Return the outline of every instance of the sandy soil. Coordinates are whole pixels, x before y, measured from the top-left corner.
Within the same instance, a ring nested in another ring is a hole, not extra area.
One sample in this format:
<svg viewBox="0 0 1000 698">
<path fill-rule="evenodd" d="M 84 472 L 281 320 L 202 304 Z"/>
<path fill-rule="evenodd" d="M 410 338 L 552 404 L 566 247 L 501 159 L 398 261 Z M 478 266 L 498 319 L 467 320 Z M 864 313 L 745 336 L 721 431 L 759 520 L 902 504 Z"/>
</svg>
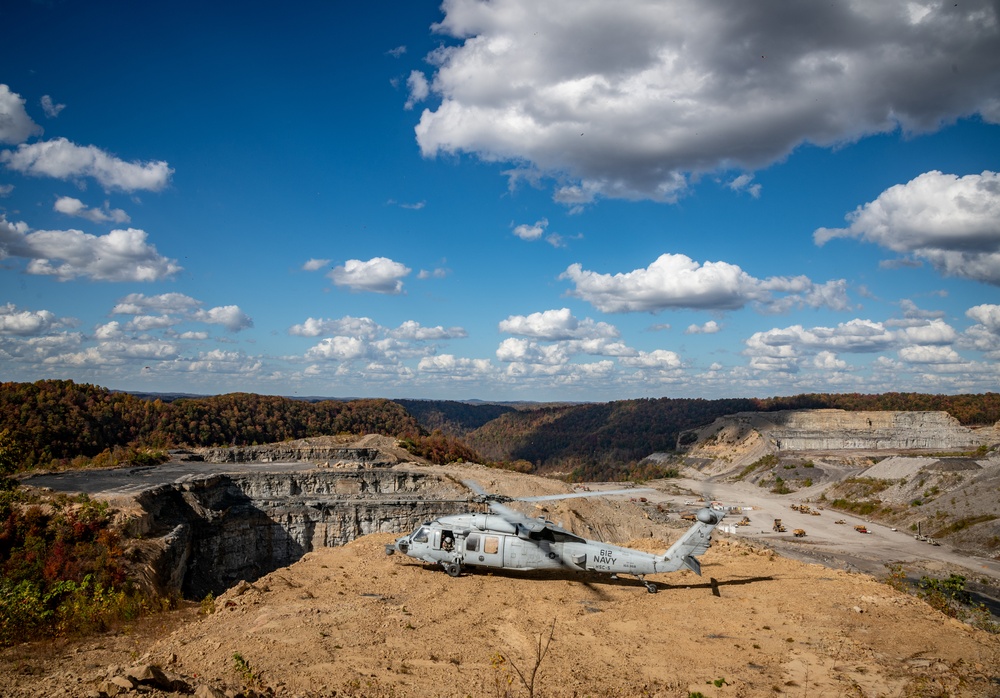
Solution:
<svg viewBox="0 0 1000 698">
<path fill-rule="evenodd" d="M 393 536 L 376 534 L 344 547 L 313 552 L 297 563 L 218 598 L 214 615 L 194 616 L 191 609 L 158 621 L 162 627 L 60 645 L 44 658 L 44 647 L 28 645 L 4 652 L 0 660 L 0 680 L 9 696 L 87 695 L 131 663 L 155 663 L 197 685 L 236 690 L 269 687 L 278 695 L 462 696 L 529 695 L 513 667 L 529 674 L 536 664 L 538 642 L 552 636 L 534 683 L 535 696 L 684 696 L 699 691 L 706 696 L 1000 696 L 1000 639 L 933 612 L 927 605 L 868 576 L 800 563 L 739 541 L 720 541 L 703 559 L 703 579 L 688 572 L 660 577 L 664 590 L 652 596 L 634 582 L 549 575 L 470 573 L 456 579 L 407 557 L 385 557 L 383 547 Z M 251 675 L 237 671 L 234 653 L 246 659 Z M 666 541 L 646 539 L 635 547 L 662 548 Z"/>
<path fill-rule="evenodd" d="M 542 574 L 469 572 L 458 578 L 404 556 L 383 554 L 390 534 L 364 537 L 344 547 L 311 552 L 300 561 L 215 599 L 216 613 L 199 616 L 196 606 L 154 618 L 124 632 L 57 644 L 33 643 L 0 652 L 0 694 L 12 696 L 94 696 L 127 666 L 138 663 L 157 664 L 207 695 L 208 686 L 233 695 L 250 688 L 283 696 L 679 696 L 868 696 L 1000 696 L 1000 638 L 955 621 L 868 575 L 792 560 L 750 540 L 722 535 L 702 559 L 704 577 L 686 571 L 657 577 L 661 591 L 653 596 L 634 580 Z M 653 520 L 641 505 L 625 501 L 570 500 L 550 503 L 545 515 L 578 532 L 660 553 L 681 530 Z M 565 487 L 557 483 L 539 485 L 486 470 L 473 472 L 485 487 L 515 495 Z M 246 661 L 240 672 L 233 654 Z M 539 642 L 548 652 L 538 661 Z"/>
</svg>

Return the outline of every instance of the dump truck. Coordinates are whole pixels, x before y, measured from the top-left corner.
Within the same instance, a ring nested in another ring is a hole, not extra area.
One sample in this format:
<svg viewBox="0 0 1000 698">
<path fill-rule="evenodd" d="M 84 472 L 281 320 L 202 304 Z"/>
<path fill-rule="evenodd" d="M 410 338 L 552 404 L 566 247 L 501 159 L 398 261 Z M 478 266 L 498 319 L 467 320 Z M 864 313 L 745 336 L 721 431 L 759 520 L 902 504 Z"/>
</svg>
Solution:
<svg viewBox="0 0 1000 698">
<path fill-rule="evenodd" d="M 856 525 L 854 528 L 857 532 L 865 534 L 870 533 L 865 525 Z"/>
<path fill-rule="evenodd" d="M 784 532 L 788 529 L 782 524 L 782 520 L 779 518 L 775 518 L 773 525 L 773 532 Z"/>
<path fill-rule="evenodd" d="M 806 533 L 807 532 L 803 529 L 799 528 L 793 530 L 793 535 L 796 537 L 805 537 Z"/>
</svg>

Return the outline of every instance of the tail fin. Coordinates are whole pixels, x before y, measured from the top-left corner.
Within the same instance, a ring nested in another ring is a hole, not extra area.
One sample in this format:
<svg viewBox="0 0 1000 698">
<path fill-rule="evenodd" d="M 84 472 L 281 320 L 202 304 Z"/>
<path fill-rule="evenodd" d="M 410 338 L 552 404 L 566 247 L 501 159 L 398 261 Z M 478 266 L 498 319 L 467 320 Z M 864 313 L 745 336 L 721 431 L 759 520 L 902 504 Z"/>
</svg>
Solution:
<svg viewBox="0 0 1000 698">
<path fill-rule="evenodd" d="M 665 571 L 674 571 L 686 566 L 700 576 L 701 572 L 700 565 L 696 557 L 705 553 L 709 547 L 711 534 L 724 517 L 724 512 L 704 508 L 697 513 L 697 522 L 678 540 L 667 550 L 663 557 L 666 567 Z"/>
</svg>

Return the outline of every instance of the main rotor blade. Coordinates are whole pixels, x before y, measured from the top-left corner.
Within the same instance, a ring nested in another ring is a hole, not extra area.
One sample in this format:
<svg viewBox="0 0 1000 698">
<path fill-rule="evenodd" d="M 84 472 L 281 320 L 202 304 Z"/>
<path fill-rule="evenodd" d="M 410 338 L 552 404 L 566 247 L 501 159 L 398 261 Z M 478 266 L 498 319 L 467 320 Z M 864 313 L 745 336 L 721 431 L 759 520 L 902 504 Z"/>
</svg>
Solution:
<svg viewBox="0 0 1000 698">
<path fill-rule="evenodd" d="M 532 502 L 558 500 L 564 499 L 618 495 L 625 494 L 632 494 L 650 492 L 655 491 L 650 488 L 624 488 L 624 489 L 600 491 L 581 492 L 566 494 L 511 498 L 515 501 Z"/>
<path fill-rule="evenodd" d="M 488 494 L 484 488 L 480 484 L 475 481 L 471 480 L 462 480 L 462 483 L 476 494 L 482 496 L 488 496 Z"/>
<path fill-rule="evenodd" d="M 537 532 L 543 530 L 548 524 L 541 520 L 532 518 L 514 510 L 501 503 L 492 501 L 487 503 L 491 510 L 498 516 L 511 524 L 515 524 L 523 528 L 533 532 Z"/>
</svg>

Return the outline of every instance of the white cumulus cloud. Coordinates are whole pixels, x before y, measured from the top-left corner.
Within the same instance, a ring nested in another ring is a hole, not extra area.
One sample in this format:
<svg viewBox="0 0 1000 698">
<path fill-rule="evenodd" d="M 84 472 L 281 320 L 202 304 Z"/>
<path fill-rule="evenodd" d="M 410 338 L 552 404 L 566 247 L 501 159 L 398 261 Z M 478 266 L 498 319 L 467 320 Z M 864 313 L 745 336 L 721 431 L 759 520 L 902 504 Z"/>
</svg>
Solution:
<svg viewBox="0 0 1000 698">
<path fill-rule="evenodd" d="M 717 333 L 721 330 L 721 326 L 716 321 L 711 320 L 701 325 L 693 324 L 689 325 L 684 334 L 713 334 Z"/>
<path fill-rule="evenodd" d="M 991 171 L 963 176 L 932 171 L 923 174 L 904 184 L 896 185 L 883 192 L 873 201 L 860 206 L 847 217 L 849 227 L 837 229 L 821 228 L 815 231 L 814 239 L 820 246 L 833 238 L 851 237 L 874 243 L 891 250 L 928 261 L 941 273 L 1000 286 L 1000 174 Z"/>
<path fill-rule="evenodd" d="M 20 95 L 11 91 L 8 85 L 0 83 L 0 143 L 9 144 L 18 144 L 22 143 L 32 136 L 40 134 L 42 130 L 28 115 L 24 107 L 25 101 Z"/>
<path fill-rule="evenodd" d="M 533 313 L 529 315 L 512 315 L 499 323 L 499 330 L 506 333 L 550 341 L 578 339 L 611 338 L 620 336 L 618 329 L 611 325 L 603 322 L 596 322 L 589 318 L 579 321 L 568 308 L 562 308 Z"/>
<path fill-rule="evenodd" d="M 289 329 L 289 333 L 296 336 L 313 337 L 329 334 L 353 335 L 369 339 L 374 338 L 382 328 L 371 319 L 366 317 L 360 318 L 345 316 L 344 318 L 336 319 L 309 318 L 303 323 L 294 325 Z"/>
<path fill-rule="evenodd" d="M 356 337 L 338 336 L 325 338 L 305 353 L 306 360 L 352 361 L 369 357 L 369 346 L 363 339 Z"/>
<path fill-rule="evenodd" d="M 446 328 L 442 326 L 426 327 L 415 321 L 409 320 L 403 322 L 398 328 L 388 333 L 392 337 L 398 339 L 420 341 L 429 341 L 462 338 L 467 337 L 467 332 L 461 327 Z"/>
<path fill-rule="evenodd" d="M 43 230 L 31 232 L 25 223 L 9 223 L 4 215 L 0 213 L 0 258 L 20 257 L 28 260 L 27 270 L 29 274 L 55 276 L 60 282 L 82 277 L 98 281 L 156 281 L 170 278 L 182 270 L 175 260 L 161 256 L 155 247 L 147 242 L 147 232 L 134 228 L 113 230 L 106 235 L 96 236 L 77 230 Z"/>
<path fill-rule="evenodd" d="M 112 308 L 112 314 L 135 315 L 129 325 L 130 329 L 146 329 L 167 327 L 182 321 L 221 325 L 231 332 L 236 332 L 253 327 L 253 320 L 236 305 L 221 306 L 207 309 L 202 308 L 202 302 L 184 294 L 170 293 L 148 296 L 137 292 L 123 298 Z"/>
<path fill-rule="evenodd" d="M 409 96 L 404 106 L 405 109 L 410 110 L 418 103 L 426 100 L 430 93 L 430 86 L 423 72 L 414 70 L 407 79 L 407 87 L 409 91 Z"/>
<path fill-rule="evenodd" d="M 903 360 L 909 363 L 955 363 L 961 359 L 950 345 L 961 339 L 955 330 L 941 319 L 928 320 L 921 325 L 915 325 L 896 330 L 891 329 L 886 323 L 857 318 L 833 327 L 816 327 L 808 328 L 798 325 L 757 332 L 745 341 L 744 355 L 749 356 L 751 367 L 760 370 L 779 370 L 793 372 L 806 363 L 811 363 L 814 368 L 840 368 L 842 363 L 838 356 L 843 353 L 878 353 L 895 350 Z"/>
<path fill-rule="evenodd" d="M 533 224 L 521 224 L 514 227 L 513 231 L 514 235 L 524 240 L 531 241 L 539 239 L 544 233 L 549 221 L 545 218 L 543 218 Z"/>
<path fill-rule="evenodd" d="M 0 306 L 0 335 L 33 336 L 44 334 L 63 325 L 51 311 L 45 310 L 36 311 L 20 310 L 11 302 Z"/>
<path fill-rule="evenodd" d="M 140 293 L 129 294 L 121 299 L 112 309 L 112 314 L 127 314 L 136 315 L 153 312 L 170 313 L 185 313 L 190 312 L 200 307 L 201 303 L 195 299 L 184 294 L 174 292 L 150 296 Z"/>
<path fill-rule="evenodd" d="M 348 287 L 353 291 L 365 291 L 384 294 L 401 294 L 403 287 L 402 279 L 410 273 L 411 269 L 400 263 L 384 257 L 376 257 L 364 262 L 356 259 L 347 260 L 344 265 L 336 267 L 326 275 L 338 286 Z"/>
<path fill-rule="evenodd" d="M 221 325 L 231 332 L 236 332 L 253 327 L 253 320 L 236 305 L 228 305 L 197 311 L 193 314 L 191 319 L 208 324 L 216 324 Z"/>
<path fill-rule="evenodd" d="M 989 331 L 1000 334 L 1000 305 L 990 304 L 982 304 L 969 309 L 965 314 L 970 318 L 985 326 Z"/>
<path fill-rule="evenodd" d="M 89 208 L 81 200 L 71 197 L 65 196 L 57 199 L 54 205 L 54 210 L 69 216 L 80 217 L 95 223 L 130 223 L 130 218 L 126 212 L 121 209 L 111 209 L 107 201 L 102 208 Z"/>
<path fill-rule="evenodd" d="M 451 354 L 443 354 L 421 358 L 418 364 L 418 370 L 425 373 L 446 374 L 454 377 L 481 376 L 487 376 L 493 373 L 492 363 L 486 359 L 473 359 L 455 356 Z"/>
<path fill-rule="evenodd" d="M 905 0 L 859 3 L 848 0 L 802 4 L 641 0 L 621 4 L 597 0 L 444 0 L 442 21 L 433 28 L 457 42 L 434 50 L 427 59 L 437 68 L 428 83 L 437 107 L 425 109 L 415 132 L 423 155 L 466 152 L 488 161 L 503 161 L 556 182 L 558 199 L 574 205 L 603 197 L 673 201 L 683 192 L 690 174 L 738 168 L 748 172 L 780 160 L 801 144 L 836 145 L 895 130 L 924 133 L 955 119 L 977 113 L 989 122 L 1000 123 L 1000 63 L 998 7 L 988 0 L 933 4 Z"/>
<path fill-rule="evenodd" d="M 676 352 L 660 349 L 649 352 L 640 352 L 636 357 L 623 357 L 619 359 L 621 364 L 628 367 L 639 368 L 666 369 L 678 369 L 682 367 L 682 362 L 680 357 Z"/>
<path fill-rule="evenodd" d="M 839 282 L 817 285 L 804 276 L 755 278 L 736 265 L 722 261 L 699 263 L 682 254 L 663 254 L 646 268 L 612 275 L 584 270 L 580 264 L 572 264 L 559 278 L 573 282 L 576 288 L 569 293 L 590 303 L 603 312 L 651 312 L 680 308 L 730 310 L 739 309 L 751 303 L 757 303 L 765 310 L 780 311 L 792 305 L 804 305 L 842 309 L 847 307 L 845 285 Z"/>
<path fill-rule="evenodd" d="M 962 359 L 952 347 L 936 346 L 911 346 L 901 348 L 898 353 L 900 358 L 908 363 L 925 364 L 952 364 L 961 363 Z"/>
<path fill-rule="evenodd" d="M 80 146 L 64 138 L 57 138 L 52 140 L 20 145 L 16 150 L 0 152 L 0 159 L 8 168 L 32 176 L 46 176 L 64 180 L 91 177 L 98 181 L 105 189 L 131 192 L 139 190 L 160 191 L 167 185 L 174 170 L 164 161 L 140 162 L 127 162 L 113 156 L 94 146 Z"/>
</svg>

